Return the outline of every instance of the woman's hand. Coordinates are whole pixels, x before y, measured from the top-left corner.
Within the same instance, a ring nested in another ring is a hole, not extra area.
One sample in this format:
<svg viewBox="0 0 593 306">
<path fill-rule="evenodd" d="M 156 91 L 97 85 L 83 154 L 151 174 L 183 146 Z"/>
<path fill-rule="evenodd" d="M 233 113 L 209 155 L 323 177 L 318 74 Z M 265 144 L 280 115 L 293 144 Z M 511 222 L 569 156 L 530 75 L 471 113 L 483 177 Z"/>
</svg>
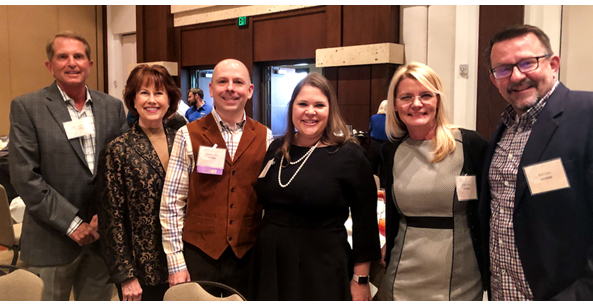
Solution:
<svg viewBox="0 0 593 306">
<path fill-rule="evenodd" d="M 141 301 L 142 295 L 142 289 L 137 279 L 138 278 L 132 278 L 122 283 L 122 289 L 123 301 Z"/>
<path fill-rule="evenodd" d="M 353 302 L 354 301 L 372 301 L 372 298 L 370 290 L 370 284 L 360 284 L 353 280 L 352 279 L 350 283 L 351 289 L 351 293 Z"/>
<path fill-rule="evenodd" d="M 385 268 L 386 268 L 385 256 L 386 254 L 386 245 L 385 243 L 381 249 L 381 259 L 379 260 L 379 264 Z"/>
<path fill-rule="evenodd" d="M 352 297 L 353 301 L 371 301 L 372 299 L 370 288 L 370 283 L 364 284 L 360 284 L 352 279 L 350 283 Z M 364 262 L 360 263 L 354 263 L 354 274 L 361 276 L 369 276 L 370 266 L 370 262 Z"/>
</svg>

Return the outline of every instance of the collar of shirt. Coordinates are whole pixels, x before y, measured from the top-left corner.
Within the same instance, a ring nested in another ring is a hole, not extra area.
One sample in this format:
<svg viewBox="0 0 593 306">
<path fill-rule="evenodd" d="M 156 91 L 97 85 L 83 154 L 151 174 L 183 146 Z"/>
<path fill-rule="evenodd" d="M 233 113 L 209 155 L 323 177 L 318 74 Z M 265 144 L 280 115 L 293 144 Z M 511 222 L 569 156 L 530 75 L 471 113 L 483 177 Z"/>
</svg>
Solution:
<svg viewBox="0 0 593 306">
<path fill-rule="evenodd" d="M 243 130 L 246 120 L 246 116 L 245 111 L 244 111 L 242 120 L 239 122 L 235 124 L 235 128 L 231 130 L 230 124 L 229 124 L 221 119 L 214 108 L 213 108 L 212 112 L 215 118 L 218 127 L 221 132 L 224 130 L 231 132 L 238 132 Z"/>
<path fill-rule="evenodd" d="M 69 97 L 60 87 L 61 86 L 57 85 L 59 91 L 64 101 L 74 106 L 74 100 Z M 85 86 L 86 94 L 85 107 L 88 103 L 92 102 L 91 96 L 87 86 Z"/>
<path fill-rule="evenodd" d="M 536 121 L 537 117 L 544 107 L 548 99 L 557 87 L 560 82 L 556 81 L 552 88 L 547 92 L 545 96 L 540 99 L 536 104 L 529 109 L 523 115 L 519 117 L 513 107 L 510 105 L 507 106 L 501 116 L 502 122 L 509 128 L 515 125 L 519 125 L 528 127 L 532 127 Z"/>
</svg>

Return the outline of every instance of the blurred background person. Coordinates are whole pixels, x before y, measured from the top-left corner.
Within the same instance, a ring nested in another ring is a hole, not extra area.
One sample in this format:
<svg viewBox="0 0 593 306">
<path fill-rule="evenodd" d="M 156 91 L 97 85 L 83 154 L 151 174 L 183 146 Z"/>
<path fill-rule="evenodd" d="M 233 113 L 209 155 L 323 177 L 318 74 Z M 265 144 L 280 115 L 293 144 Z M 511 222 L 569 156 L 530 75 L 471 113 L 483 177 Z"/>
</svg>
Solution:
<svg viewBox="0 0 593 306">
<path fill-rule="evenodd" d="M 384 185 L 385 178 L 384 173 L 380 171 L 380 153 L 381 147 L 386 140 L 387 140 L 387 136 L 385 131 L 386 109 L 388 101 L 384 99 L 379 106 L 377 114 L 371 116 L 369 124 L 370 148 L 369 160 L 370 160 L 372 168 L 374 174 L 379 176 L 380 180 L 380 184 L 383 189 Z"/>
<path fill-rule="evenodd" d="M 181 93 L 172 78 L 164 67 L 157 65 L 139 65 L 131 73 L 127 81 L 124 92 L 124 102 L 129 111 L 139 118 L 133 125 L 129 131 L 110 142 L 101 156 L 97 176 L 98 181 L 99 229 L 102 253 L 110 273 L 111 279 L 117 286 L 120 299 L 124 301 L 147 300 L 162 300 L 165 292 L 169 288 L 167 263 L 161 240 L 161 228 L 159 218 L 160 201 L 171 149 L 174 141 L 175 131 L 165 126 L 163 119 L 176 112 Z"/>
<path fill-rule="evenodd" d="M 256 186 L 257 196 L 265 211 L 261 232 L 256 243 L 256 259 L 251 299 L 259 300 L 371 300 L 371 295 L 368 280 L 370 262 L 380 258 L 379 238 L 376 213 L 377 191 L 371 168 L 364 151 L 351 136 L 340 114 L 335 93 L 328 80 L 318 73 L 311 73 L 296 86 L 288 107 L 287 128 L 285 135 L 271 143 L 264 160 L 264 167 Z M 344 225 L 351 209 L 353 224 L 353 250 L 348 242 L 347 230 Z"/>
<path fill-rule="evenodd" d="M 190 106 L 185 114 L 186 119 L 190 122 L 194 121 L 201 118 L 205 116 L 211 112 L 213 107 L 209 104 L 206 104 L 204 100 L 203 101 L 204 95 L 202 89 L 198 88 L 191 88 L 188 94 L 188 101 Z"/>
<path fill-rule="evenodd" d="M 386 246 L 383 251 L 387 268 L 377 296 L 381 300 L 483 300 L 483 287 L 480 266 L 481 260 L 477 220 L 477 195 L 466 194 L 466 189 L 477 191 L 487 142 L 475 132 L 455 127 L 447 122 L 445 111 L 445 97 L 440 79 L 432 69 L 420 63 L 411 63 L 399 68 L 394 75 L 389 88 L 386 121 L 386 132 L 389 138 L 382 148 L 382 164 L 386 174 Z M 464 179 L 463 191 L 456 182 L 459 177 Z"/>
</svg>

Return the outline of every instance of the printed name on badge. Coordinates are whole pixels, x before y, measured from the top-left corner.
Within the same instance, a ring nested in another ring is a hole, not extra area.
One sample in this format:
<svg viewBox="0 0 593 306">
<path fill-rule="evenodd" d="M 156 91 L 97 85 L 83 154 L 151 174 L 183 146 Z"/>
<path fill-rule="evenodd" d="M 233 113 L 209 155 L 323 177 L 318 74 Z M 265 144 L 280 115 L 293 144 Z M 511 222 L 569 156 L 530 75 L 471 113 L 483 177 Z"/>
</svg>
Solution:
<svg viewBox="0 0 593 306">
<path fill-rule="evenodd" d="M 86 117 L 81 119 L 75 120 L 74 121 L 62 122 L 67 135 L 68 139 L 72 139 L 89 135 L 93 135 L 94 133 L 90 118 Z"/>
<path fill-rule="evenodd" d="M 219 149 L 215 147 L 200 146 L 199 149 L 197 165 L 197 172 L 205 174 L 222 175 L 223 171 L 226 154 L 226 149 Z"/>
<path fill-rule="evenodd" d="M 472 175 L 473 176 L 456 176 L 456 189 L 459 202 L 460 201 L 477 200 L 477 196 L 476 177 Z"/>
<path fill-rule="evenodd" d="M 571 187 L 570 186 L 560 157 L 552 160 L 528 166 L 523 168 L 532 196 L 534 195 L 546 192 L 558 190 Z"/>
</svg>

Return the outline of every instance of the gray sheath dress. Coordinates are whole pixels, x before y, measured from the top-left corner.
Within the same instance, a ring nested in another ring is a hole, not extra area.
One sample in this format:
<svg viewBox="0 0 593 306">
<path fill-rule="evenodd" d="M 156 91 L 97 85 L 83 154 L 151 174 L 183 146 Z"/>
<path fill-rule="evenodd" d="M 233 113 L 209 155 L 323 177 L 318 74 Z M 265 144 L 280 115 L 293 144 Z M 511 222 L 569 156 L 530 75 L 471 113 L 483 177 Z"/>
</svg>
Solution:
<svg viewBox="0 0 593 306">
<path fill-rule="evenodd" d="M 378 294 L 379 300 L 482 300 L 482 284 L 477 262 L 472 244 L 466 211 L 467 201 L 458 202 L 455 190 L 455 177 L 460 174 L 464 162 L 463 149 L 461 143 L 461 133 L 456 129 L 453 134 L 458 141 L 454 152 L 438 163 L 431 163 L 433 149 L 430 141 L 418 141 L 408 138 L 402 142 L 395 153 L 393 170 L 394 176 L 393 195 L 397 209 L 401 215 L 398 233 L 395 239 L 394 247 L 391 251 L 391 259 Z"/>
</svg>

